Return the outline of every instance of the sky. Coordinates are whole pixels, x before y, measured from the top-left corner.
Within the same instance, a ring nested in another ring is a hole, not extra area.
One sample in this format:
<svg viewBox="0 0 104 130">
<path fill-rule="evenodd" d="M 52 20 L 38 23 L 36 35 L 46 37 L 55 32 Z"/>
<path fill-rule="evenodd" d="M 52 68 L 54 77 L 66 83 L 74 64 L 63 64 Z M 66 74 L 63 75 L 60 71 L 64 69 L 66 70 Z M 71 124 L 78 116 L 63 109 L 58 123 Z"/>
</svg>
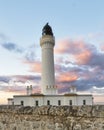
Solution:
<svg viewBox="0 0 104 130">
<path fill-rule="evenodd" d="M 48 22 L 52 28 L 55 38 L 54 56 L 55 66 L 55 74 L 56 84 L 58 87 L 58 91 L 60 94 L 63 93 L 70 92 L 70 87 L 74 85 L 79 93 L 90 93 L 94 95 L 95 102 L 104 102 L 104 13 L 104 0 L 63 0 L 59 1 L 53 0 L 51 1 L 47 0 L 41 1 L 43 0 L 0 0 L 0 104 L 3 104 L 7 103 L 7 98 L 12 98 L 13 95 L 26 94 L 26 85 L 33 85 L 33 92 L 40 93 L 41 91 L 41 54 L 40 39 L 42 35 L 42 29 L 44 25 Z"/>
</svg>

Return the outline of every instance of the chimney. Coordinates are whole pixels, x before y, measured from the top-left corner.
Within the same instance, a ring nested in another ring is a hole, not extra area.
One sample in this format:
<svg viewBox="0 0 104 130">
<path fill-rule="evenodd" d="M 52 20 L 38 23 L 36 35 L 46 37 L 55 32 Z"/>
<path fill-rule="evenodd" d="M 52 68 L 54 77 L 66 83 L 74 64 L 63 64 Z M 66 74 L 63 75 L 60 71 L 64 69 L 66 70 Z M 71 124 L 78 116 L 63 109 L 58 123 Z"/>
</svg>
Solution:
<svg viewBox="0 0 104 130">
<path fill-rule="evenodd" d="M 71 86 L 70 89 L 70 93 L 76 93 L 76 87 L 75 86 Z"/>
<path fill-rule="evenodd" d="M 32 93 L 32 85 L 28 86 L 27 87 L 27 95 L 31 95 Z"/>
<path fill-rule="evenodd" d="M 27 95 L 29 95 L 29 86 L 27 86 Z"/>
</svg>

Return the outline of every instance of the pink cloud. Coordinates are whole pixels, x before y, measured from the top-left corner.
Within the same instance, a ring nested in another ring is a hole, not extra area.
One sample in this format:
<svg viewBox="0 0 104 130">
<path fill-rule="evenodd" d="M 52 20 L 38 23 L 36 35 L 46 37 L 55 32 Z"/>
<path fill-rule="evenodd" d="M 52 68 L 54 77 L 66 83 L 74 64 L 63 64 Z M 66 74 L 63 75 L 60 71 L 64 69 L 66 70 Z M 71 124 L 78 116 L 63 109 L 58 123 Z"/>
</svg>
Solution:
<svg viewBox="0 0 104 130">
<path fill-rule="evenodd" d="M 74 55 L 74 57 L 76 60 L 76 61 L 79 65 L 83 64 L 87 64 L 91 56 L 91 52 L 88 50 L 84 50 L 84 51 L 78 54 Z"/>
<path fill-rule="evenodd" d="M 103 50 L 104 52 L 104 45 L 103 45 L 100 47 L 102 52 Z"/>
<path fill-rule="evenodd" d="M 80 53 L 80 50 L 81 52 L 84 47 L 85 49 L 85 42 L 82 40 L 73 40 L 69 39 L 66 39 L 58 41 L 57 45 L 58 45 L 55 49 L 55 53 L 58 54 L 65 53 L 69 53 L 73 54 Z"/>
<path fill-rule="evenodd" d="M 61 54 L 62 55 L 67 54 L 69 57 L 69 59 L 72 55 L 74 59 L 72 60 L 76 61 L 77 64 L 82 65 L 80 64 L 85 64 L 89 61 L 91 57 L 93 52 L 94 46 L 90 44 L 87 44 L 85 41 L 81 40 L 76 40 L 64 39 L 66 40 L 59 41 L 58 45 L 60 45 L 55 49 L 55 53 L 57 54 Z"/>
<path fill-rule="evenodd" d="M 36 93 L 41 93 L 41 88 L 39 87 L 35 88 L 34 87 L 33 94 Z"/>
<path fill-rule="evenodd" d="M 78 79 L 78 76 L 74 73 L 68 72 L 64 72 L 62 73 L 57 76 L 58 83 L 59 82 L 69 82 L 74 81 Z"/>
<path fill-rule="evenodd" d="M 69 50 L 69 43 L 72 42 L 68 39 L 64 39 L 64 40 L 57 41 L 59 42 L 55 44 L 59 45 L 55 48 L 55 53 L 58 54 L 63 53 L 67 53 Z"/>
<path fill-rule="evenodd" d="M 37 62 L 35 61 L 24 61 L 24 63 L 29 65 L 30 66 L 30 70 L 29 71 L 34 73 L 35 71 L 37 73 L 41 73 L 41 64 L 38 60 Z"/>
</svg>

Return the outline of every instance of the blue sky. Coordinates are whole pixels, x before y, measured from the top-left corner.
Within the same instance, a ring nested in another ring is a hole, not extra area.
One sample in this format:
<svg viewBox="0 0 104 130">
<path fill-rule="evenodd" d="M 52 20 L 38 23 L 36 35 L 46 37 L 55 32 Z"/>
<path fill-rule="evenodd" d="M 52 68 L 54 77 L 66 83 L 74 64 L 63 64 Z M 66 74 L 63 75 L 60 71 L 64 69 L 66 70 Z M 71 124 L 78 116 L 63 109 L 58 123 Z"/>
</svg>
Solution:
<svg viewBox="0 0 104 130">
<path fill-rule="evenodd" d="M 26 84 L 32 84 L 35 92 L 40 91 L 41 69 L 41 49 L 39 44 L 43 26 L 48 22 L 52 28 L 55 36 L 56 41 L 55 52 L 55 62 L 56 78 L 56 82 L 59 87 L 59 92 L 64 92 L 69 90 L 69 86 L 74 85 L 77 87 L 78 91 L 82 91 L 91 92 L 94 94 L 100 94 L 104 95 L 104 33 L 104 14 L 103 16 L 104 8 L 104 1 L 102 0 L 66 0 L 62 1 L 56 0 L 49 1 L 49 0 L 13 0 L 0 0 L 0 62 L 0 96 L 0 103 L 5 103 L 7 97 L 11 97 L 15 94 L 24 94 L 25 92 Z"/>
</svg>

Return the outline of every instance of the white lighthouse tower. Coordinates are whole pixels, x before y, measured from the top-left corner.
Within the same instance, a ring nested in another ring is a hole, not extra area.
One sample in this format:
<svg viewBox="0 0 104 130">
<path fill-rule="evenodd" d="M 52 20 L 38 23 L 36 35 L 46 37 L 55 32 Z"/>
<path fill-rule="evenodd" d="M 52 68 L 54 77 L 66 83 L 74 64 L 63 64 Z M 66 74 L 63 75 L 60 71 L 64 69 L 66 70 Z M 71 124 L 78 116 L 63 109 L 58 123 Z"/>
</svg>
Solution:
<svg viewBox="0 0 104 130">
<path fill-rule="evenodd" d="M 54 55 L 53 50 L 54 52 L 55 39 L 53 35 L 52 29 L 51 28 L 48 24 L 48 22 L 43 28 L 42 32 L 42 36 L 40 40 L 40 45 L 42 49 L 42 79 L 41 81 L 42 93 L 46 95 L 53 95 L 57 94 L 57 89 L 55 83 L 55 78 L 54 63 Z"/>
</svg>

